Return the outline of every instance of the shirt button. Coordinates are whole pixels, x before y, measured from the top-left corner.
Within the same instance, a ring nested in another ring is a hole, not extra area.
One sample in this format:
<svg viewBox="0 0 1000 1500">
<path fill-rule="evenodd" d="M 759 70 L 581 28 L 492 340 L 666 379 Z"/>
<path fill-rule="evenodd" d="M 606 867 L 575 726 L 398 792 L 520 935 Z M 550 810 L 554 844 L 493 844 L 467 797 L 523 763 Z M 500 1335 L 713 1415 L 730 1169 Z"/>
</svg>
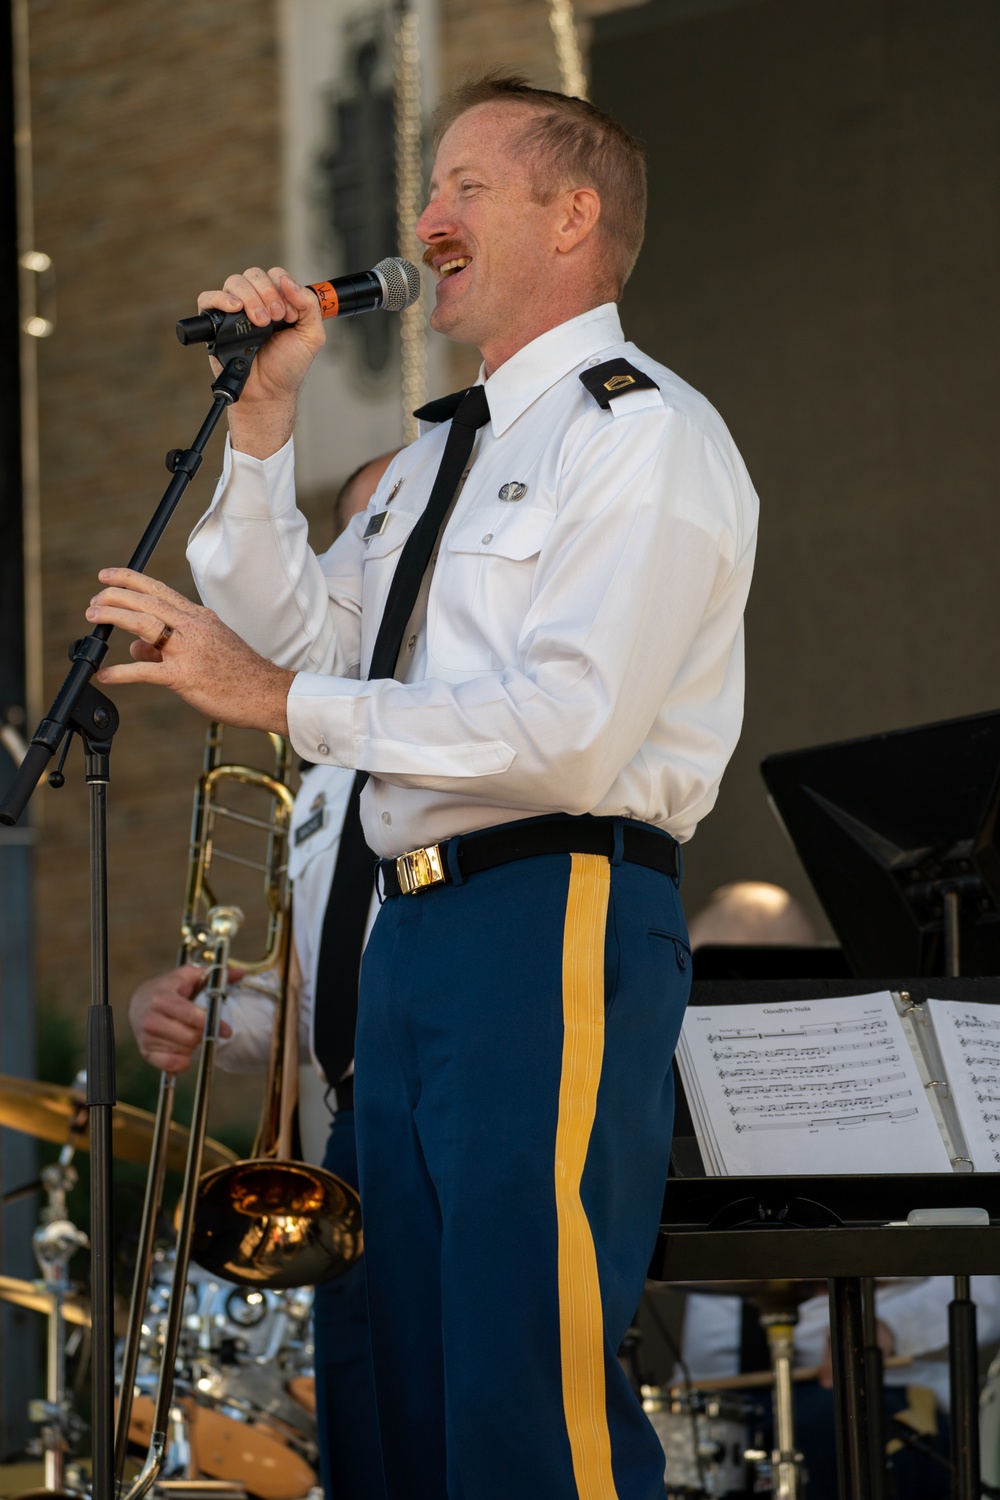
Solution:
<svg viewBox="0 0 1000 1500">
<path fill-rule="evenodd" d="M 328 755 L 330 752 L 330 748 L 325 739 L 321 739 L 317 745 L 317 752 L 323 755 Z"/>
<path fill-rule="evenodd" d="M 488 544 L 492 541 L 493 537 L 493 532 L 487 532 L 482 538 L 482 544 Z"/>
<path fill-rule="evenodd" d="M 407 648 L 409 651 L 413 651 L 417 642 L 417 634 L 412 634 L 407 641 Z"/>
<path fill-rule="evenodd" d="M 391 825 L 391 814 L 387 811 L 383 811 L 381 815 L 382 823 L 388 826 Z"/>
</svg>

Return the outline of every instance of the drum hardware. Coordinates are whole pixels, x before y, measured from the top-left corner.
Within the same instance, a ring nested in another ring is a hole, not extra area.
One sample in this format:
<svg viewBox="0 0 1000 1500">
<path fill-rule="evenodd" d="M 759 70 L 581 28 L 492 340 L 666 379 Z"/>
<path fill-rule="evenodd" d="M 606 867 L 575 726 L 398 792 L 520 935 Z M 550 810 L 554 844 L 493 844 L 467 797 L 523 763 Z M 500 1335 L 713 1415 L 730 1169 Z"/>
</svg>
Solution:
<svg viewBox="0 0 1000 1500">
<path fill-rule="evenodd" d="M 668 1497 L 707 1497 L 711 1500 L 748 1493 L 751 1456 L 759 1462 L 765 1455 L 752 1452 L 750 1421 L 755 1412 L 744 1399 L 725 1395 L 706 1395 L 698 1388 L 664 1388 L 644 1384 L 641 1388 L 642 1405 L 659 1438 L 664 1452 L 664 1480 Z"/>
<path fill-rule="evenodd" d="M 289 747 L 279 736 L 269 735 L 275 758 L 273 774 L 221 762 L 222 727 L 213 723 L 208 732 L 203 769 L 195 792 L 187 885 L 182 925 L 181 962 L 210 961 L 204 1042 L 197 1074 L 187 1162 L 178 1218 L 174 1266 L 147 1457 L 138 1476 L 121 1491 L 121 1500 L 142 1500 L 163 1469 L 185 1300 L 173 1290 L 186 1287 L 191 1259 L 217 1275 L 254 1288 L 303 1286 L 341 1275 L 363 1251 L 358 1195 L 332 1174 L 290 1160 L 297 1067 L 298 1022 L 291 992 L 290 894 L 287 883 L 287 843 L 293 797 L 285 782 Z M 199 1185 L 215 1048 L 230 961 L 252 974 L 276 967 L 283 975 L 261 1122 L 252 1160 L 208 1175 L 205 1195 Z M 122 1483 L 158 1212 L 162 1196 L 165 1150 L 173 1103 L 174 1078 L 162 1074 L 125 1347 L 115 1433 L 115 1472 Z M 212 882 L 213 858 L 262 872 L 267 939 L 262 957 L 248 961 L 231 954 L 230 943 L 243 922 L 242 912 L 219 904 Z M 264 860 L 226 853 L 217 843 L 216 831 L 228 819 L 238 832 L 252 829 L 266 837 Z M 224 791 L 262 792 L 270 804 L 264 817 L 225 800 Z M 199 1432 L 192 1426 L 193 1460 L 202 1472 L 226 1479 L 200 1456 Z M 192 1405 L 199 1426 L 203 1438 L 211 1427 L 205 1408 Z M 260 1474 L 282 1467 L 271 1453 L 259 1464 Z"/>
<path fill-rule="evenodd" d="M 762 1383 L 770 1384 L 772 1392 L 774 1446 L 770 1454 L 771 1487 L 777 1500 L 800 1500 L 804 1492 L 805 1476 L 803 1456 L 795 1446 L 792 1389 L 795 1373 L 793 1369 L 794 1349 L 793 1341 L 798 1305 L 825 1289 L 827 1284 L 805 1280 L 781 1278 L 768 1281 L 735 1280 L 712 1282 L 671 1282 L 679 1290 L 714 1295 L 740 1296 L 758 1307 L 761 1325 L 766 1334 L 772 1369 Z M 725 1389 L 750 1384 L 745 1378 L 733 1377 L 725 1380 Z M 759 1446 L 752 1450 L 754 1463 L 761 1463 Z M 722 1382 L 712 1381 L 705 1384 L 721 1387 Z M 756 1384 L 761 1379 L 755 1371 L 753 1378 Z"/>
<path fill-rule="evenodd" d="M 772 1367 L 773 1387 L 774 1445 L 771 1458 L 774 1492 L 778 1500 L 797 1500 L 802 1493 L 803 1456 L 796 1448 L 794 1438 L 794 1419 L 792 1393 L 792 1367 L 794 1356 L 794 1326 L 798 1319 L 797 1308 L 790 1306 L 781 1311 L 768 1310 L 766 1306 L 762 1308 L 760 1321 L 766 1332 Z"/>
<path fill-rule="evenodd" d="M 45 1280 L 30 1281 L 3 1275 L 0 1279 L 0 1299 L 25 1309 L 41 1313 L 48 1313 L 51 1306 L 51 1297 L 45 1289 Z M 62 1300 L 62 1315 L 65 1322 L 79 1328 L 89 1328 L 91 1324 L 90 1303 L 70 1285 Z"/>
<path fill-rule="evenodd" d="M 192 1267 L 185 1291 L 175 1373 L 175 1390 L 242 1422 L 269 1424 L 312 1465 L 317 1456 L 314 1408 L 302 1396 L 311 1385 L 313 1349 L 309 1340 L 312 1290 L 249 1290 L 206 1275 L 200 1268 Z M 143 1395 L 155 1394 L 169 1304 L 170 1257 L 163 1257 L 155 1267 L 143 1329 L 142 1351 L 135 1385 Z M 142 1433 L 131 1431 L 132 1441 L 142 1441 Z"/>
<path fill-rule="evenodd" d="M 0 1277 L 0 1296 L 9 1301 L 47 1314 L 46 1389 L 45 1399 L 28 1401 L 28 1416 L 40 1429 L 37 1446 L 44 1459 L 44 1490 L 67 1495 L 66 1458 L 74 1450 L 84 1425 L 74 1411 L 66 1383 L 67 1346 L 66 1325 L 72 1321 L 78 1328 L 90 1326 L 89 1306 L 78 1296 L 68 1278 L 69 1263 L 76 1251 L 89 1244 L 88 1237 L 67 1218 L 66 1195 L 76 1184 L 77 1174 L 71 1163 L 72 1147 L 64 1147 L 58 1162 L 43 1168 L 40 1184 L 48 1195 L 31 1243 L 42 1274 L 41 1282 L 20 1282 L 14 1278 Z"/>
</svg>

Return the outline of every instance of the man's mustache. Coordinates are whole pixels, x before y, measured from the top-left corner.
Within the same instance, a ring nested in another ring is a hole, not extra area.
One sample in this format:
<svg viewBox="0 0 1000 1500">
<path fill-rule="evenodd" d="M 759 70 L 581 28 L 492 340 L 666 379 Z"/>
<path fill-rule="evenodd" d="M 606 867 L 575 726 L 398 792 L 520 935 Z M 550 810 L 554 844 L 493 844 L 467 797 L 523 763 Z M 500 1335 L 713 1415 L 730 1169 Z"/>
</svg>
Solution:
<svg viewBox="0 0 1000 1500">
<path fill-rule="evenodd" d="M 435 260 L 442 259 L 446 260 L 469 255 L 467 248 L 458 240 L 437 241 L 425 249 L 422 258 L 423 264 L 431 268 Z"/>
</svg>

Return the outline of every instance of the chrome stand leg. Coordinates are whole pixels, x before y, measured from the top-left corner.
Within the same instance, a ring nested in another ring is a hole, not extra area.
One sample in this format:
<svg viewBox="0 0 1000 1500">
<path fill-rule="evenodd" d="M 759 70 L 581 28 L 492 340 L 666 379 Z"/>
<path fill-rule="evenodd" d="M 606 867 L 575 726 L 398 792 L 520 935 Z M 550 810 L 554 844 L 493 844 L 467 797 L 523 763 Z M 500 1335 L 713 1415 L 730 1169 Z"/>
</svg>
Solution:
<svg viewBox="0 0 1000 1500">
<path fill-rule="evenodd" d="M 44 1401 L 29 1403 L 29 1417 L 41 1425 L 41 1438 L 44 1456 L 44 1487 L 50 1491 L 63 1491 L 65 1487 L 65 1465 L 73 1431 L 73 1419 L 65 1381 L 66 1333 L 63 1303 L 71 1288 L 68 1279 L 69 1260 L 77 1249 L 88 1245 L 87 1236 L 67 1219 L 66 1194 L 76 1183 L 77 1173 L 67 1159 L 44 1169 L 42 1177 L 48 1196 L 48 1204 L 42 1212 L 40 1225 L 33 1235 L 33 1247 L 50 1301 L 47 1333 L 46 1396 Z"/>
<path fill-rule="evenodd" d="M 803 1494 L 802 1456 L 796 1449 L 794 1433 L 792 1365 L 795 1314 L 781 1313 L 776 1314 L 764 1313 L 760 1319 L 766 1331 L 772 1366 L 775 1446 L 772 1455 L 773 1483 L 776 1500 L 798 1500 Z"/>
</svg>

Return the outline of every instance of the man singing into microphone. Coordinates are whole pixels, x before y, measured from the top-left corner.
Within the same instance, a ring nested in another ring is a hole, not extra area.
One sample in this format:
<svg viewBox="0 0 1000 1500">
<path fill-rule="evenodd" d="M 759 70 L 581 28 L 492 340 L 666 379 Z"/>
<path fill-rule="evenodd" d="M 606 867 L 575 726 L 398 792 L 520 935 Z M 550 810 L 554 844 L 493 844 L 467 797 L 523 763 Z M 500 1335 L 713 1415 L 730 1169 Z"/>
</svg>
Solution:
<svg viewBox="0 0 1000 1500">
<path fill-rule="evenodd" d="M 199 304 L 295 323 L 265 344 L 230 422 L 231 444 L 214 502 L 192 537 L 189 558 L 209 611 L 128 570 L 108 570 L 88 617 L 132 630 L 136 662 L 103 670 L 101 682 L 158 681 L 222 720 L 289 733 L 300 755 L 363 772 L 362 822 L 385 898 L 365 955 L 357 1031 L 355 1099 L 377 1395 L 390 1500 L 660 1499 L 664 1456 L 617 1363 L 616 1351 L 641 1294 L 666 1178 L 673 1105 L 670 1064 L 690 980 L 678 848 L 711 807 L 742 722 L 742 621 L 756 534 L 756 495 L 723 422 L 701 395 L 623 339 L 615 306 L 643 239 L 643 157 L 625 130 L 588 104 L 494 76 L 461 89 L 442 106 L 429 202 L 416 229 L 438 281 L 433 327 L 482 351 L 481 381 L 468 392 L 424 407 L 425 432 L 392 463 L 369 507 L 321 559 L 312 554 L 294 498 L 291 437 L 297 391 L 325 336 L 315 297 L 279 269 L 234 276 Z"/>
</svg>

